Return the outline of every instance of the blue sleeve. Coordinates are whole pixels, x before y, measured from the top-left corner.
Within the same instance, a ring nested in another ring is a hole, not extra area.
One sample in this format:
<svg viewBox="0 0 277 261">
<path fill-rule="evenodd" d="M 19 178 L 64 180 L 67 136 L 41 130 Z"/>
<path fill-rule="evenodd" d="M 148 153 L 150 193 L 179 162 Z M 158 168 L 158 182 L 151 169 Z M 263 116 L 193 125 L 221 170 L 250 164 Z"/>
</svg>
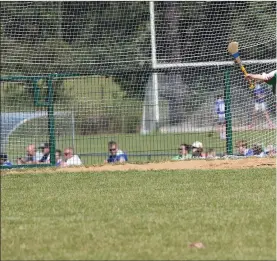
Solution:
<svg viewBox="0 0 277 261">
<path fill-rule="evenodd" d="M 247 156 L 253 156 L 254 154 L 253 150 L 251 149 L 250 148 L 246 155 Z"/>
<path fill-rule="evenodd" d="M 10 162 L 4 162 L 3 166 L 12 166 L 12 163 Z"/>
<path fill-rule="evenodd" d="M 128 158 L 126 154 L 125 153 L 119 156 L 121 157 L 119 159 L 122 157 L 123 157 L 125 161 L 128 161 Z"/>
<path fill-rule="evenodd" d="M 121 158 L 124 158 L 125 161 L 128 161 L 128 158 L 126 154 L 122 154 L 117 156 L 115 161 L 120 161 Z"/>
<path fill-rule="evenodd" d="M 57 167 L 59 167 L 61 164 L 61 162 L 58 162 L 54 165 Z"/>
</svg>

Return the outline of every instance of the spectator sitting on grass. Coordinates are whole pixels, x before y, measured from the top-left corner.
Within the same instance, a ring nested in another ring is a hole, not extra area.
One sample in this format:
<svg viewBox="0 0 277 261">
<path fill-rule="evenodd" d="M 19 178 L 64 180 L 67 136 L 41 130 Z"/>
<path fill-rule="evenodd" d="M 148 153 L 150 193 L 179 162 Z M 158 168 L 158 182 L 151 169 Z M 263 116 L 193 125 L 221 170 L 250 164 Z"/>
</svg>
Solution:
<svg viewBox="0 0 277 261">
<path fill-rule="evenodd" d="M 252 149 L 253 151 L 253 155 L 260 157 L 265 157 L 266 155 L 262 148 L 262 146 L 260 145 L 255 144 Z"/>
<path fill-rule="evenodd" d="M 43 156 L 41 158 L 39 161 L 39 163 L 50 163 L 50 152 L 49 143 L 42 143 L 39 147 L 40 150 L 41 148 Z"/>
<path fill-rule="evenodd" d="M 56 166 L 60 166 L 62 162 L 62 159 L 61 154 L 62 154 L 61 150 L 57 149 L 55 152 L 55 154 Z"/>
<path fill-rule="evenodd" d="M 17 164 L 21 165 L 22 164 L 37 164 L 42 157 L 44 155 L 41 153 L 36 151 L 36 148 L 34 144 L 29 144 L 26 149 L 27 155 L 25 158 L 18 158 L 17 160 Z"/>
<path fill-rule="evenodd" d="M 64 150 L 64 161 L 61 162 L 60 165 L 62 167 L 82 165 L 82 163 L 78 155 L 74 155 L 74 151 L 73 148 L 69 147 Z"/>
<path fill-rule="evenodd" d="M 179 160 L 190 159 L 192 158 L 192 154 L 190 152 L 190 145 L 185 144 L 181 144 L 178 149 L 179 150 L 179 154 L 178 155 L 173 157 L 172 160 Z"/>
<path fill-rule="evenodd" d="M 192 157 L 195 158 L 205 158 L 206 156 L 204 152 L 203 151 L 203 144 L 201 142 L 197 141 L 193 143 L 192 146 Z"/>
<path fill-rule="evenodd" d="M 8 159 L 7 154 L 1 153 L 0 156 L 0 166 L 12 166 L 11 162 L 8 161 Z"/>
<path fill-rule="evenodd" d="M 105 163 L 109 163 L 122 162 L 128 161 L 128 157 L 127 156 L 122 150 L 118 149 L 118 146 L 116 142 L 114 141 L 110 141 L 108 144 L 108 149 L 110 153 L 110 155 L 106 161 L 105 159 Z"/>
<path fill-rule="evenodd" d="M 216 153 L 214 149 L 210 148 L 207 153 L 206 158 L 218 158 L 216 155 Z"/>
<path fill-rule="evenodd" d="M 252 149 L 247 148 L 247 142 L 244 140 L 240 140 L 236 142 L 236 147 L 238 152 L 238 156 L 253 156 L 254 154 Z"/>
<path fill-rule="evenodd" d="M 265 153 L 266 155 L 271 157 L 276 156 L 276 147 L 275 149 L 273 145 L 268 145 L 265 150 Z"/>
</svg>

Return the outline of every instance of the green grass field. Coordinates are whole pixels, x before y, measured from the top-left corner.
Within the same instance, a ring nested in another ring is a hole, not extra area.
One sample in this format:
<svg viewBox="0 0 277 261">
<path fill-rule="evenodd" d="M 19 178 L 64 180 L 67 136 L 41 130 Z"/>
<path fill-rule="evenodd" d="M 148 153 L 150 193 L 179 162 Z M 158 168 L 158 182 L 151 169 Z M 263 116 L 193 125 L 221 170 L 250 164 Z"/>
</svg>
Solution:
<svg viewBox="0 0 277 261">
<path fill-rule="evenodd" d="M 169 171 L 81 173 L 23 174 L 2 176 L 1 213 L 1 260 L 133 260 L 238 260 L 275 260 L 276 204 L 276 182 L 275 169 L 251 169 L 253 170 L 199 171 Z M 188 245 L 193 242 L 201 242 L 207 247 L 204 249 L 189 249 Z"/>
</svg>

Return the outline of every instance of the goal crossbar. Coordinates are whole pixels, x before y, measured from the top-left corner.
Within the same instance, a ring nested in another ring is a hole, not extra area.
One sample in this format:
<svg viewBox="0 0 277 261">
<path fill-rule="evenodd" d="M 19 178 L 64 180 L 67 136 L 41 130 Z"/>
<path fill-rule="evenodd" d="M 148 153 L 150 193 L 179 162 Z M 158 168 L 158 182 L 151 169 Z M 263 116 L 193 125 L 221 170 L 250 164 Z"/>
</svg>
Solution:
<svg viewBox="0 0 277 261">
<path fill-rule="evenodd" d="M 153 65 L 154 69 L 165 69 L 169 68 L 188 67 L 196 67 L 215 66 L 231 66 L 236 64 L 232 61 L 227 61 L 217 62 L 213 61 L 211 62 L 199 62 L 179 63 L 161 63 L 155 64 Z M 276 63 L 276 59 L 266 59 L 264 60 L 247 60 L 243 61 L 244 66 L 245 65 L 256 64 L 272 64 Z"/>
</svg>

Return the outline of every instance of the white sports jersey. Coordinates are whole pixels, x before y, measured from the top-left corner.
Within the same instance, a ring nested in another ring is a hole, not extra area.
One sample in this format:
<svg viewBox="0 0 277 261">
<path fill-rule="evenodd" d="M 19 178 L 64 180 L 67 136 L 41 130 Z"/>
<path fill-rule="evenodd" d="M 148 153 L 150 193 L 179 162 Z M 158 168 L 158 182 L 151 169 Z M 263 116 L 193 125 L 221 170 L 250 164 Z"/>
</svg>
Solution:
<svg viewBox="0 0 277 261">
<path fill-rule="evenodd" d="M 264 81 L 268 81 L 273 78 L 277 71 L 277 70 L 275 70 L 269 73 L 264 73 L 262 74 Z"/>
<path fill-rule="evenodd" d="M 224 114 L 225 112 L 225 103 L 223 99 L 217 99 L 215 103 L 215 110 L 217 114 Z"/>
</svg>

